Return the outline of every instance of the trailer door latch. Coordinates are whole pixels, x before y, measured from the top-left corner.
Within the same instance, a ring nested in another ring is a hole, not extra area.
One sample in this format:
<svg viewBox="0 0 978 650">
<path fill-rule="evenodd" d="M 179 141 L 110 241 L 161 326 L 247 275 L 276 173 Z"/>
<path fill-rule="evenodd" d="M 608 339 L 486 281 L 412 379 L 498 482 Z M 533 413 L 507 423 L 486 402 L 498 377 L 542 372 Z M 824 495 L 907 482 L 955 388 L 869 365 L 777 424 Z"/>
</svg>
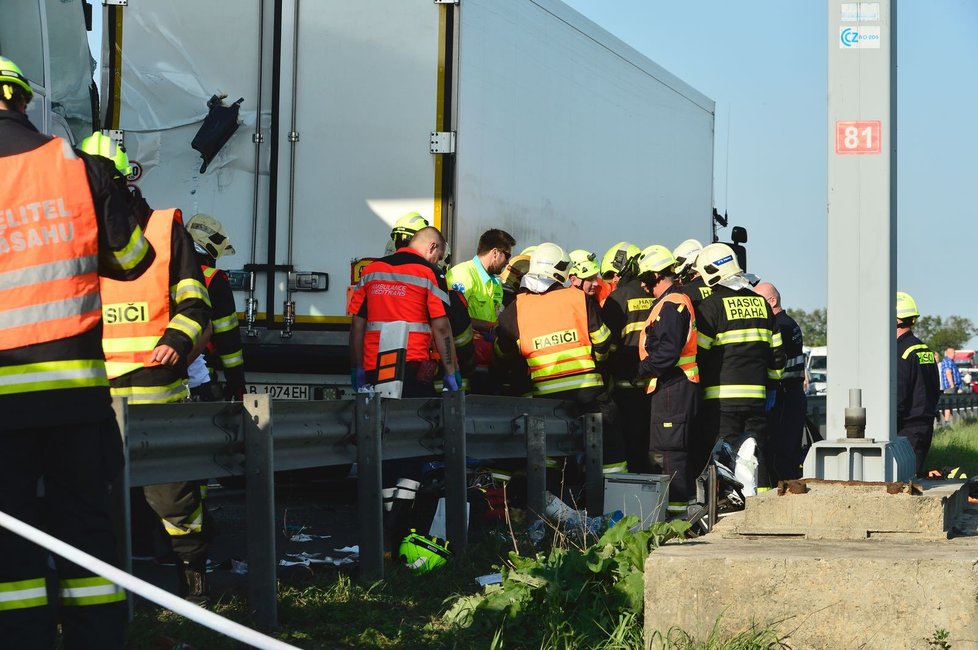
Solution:
<svg viewBox="0 0 978 650">
<path fill-rule="evenodd" d="M 290 272 L 288 278 L 290 291 L 307 291 L 311 292 L 328 290 L 328 273 L 322 272 Z"/>
</svg>

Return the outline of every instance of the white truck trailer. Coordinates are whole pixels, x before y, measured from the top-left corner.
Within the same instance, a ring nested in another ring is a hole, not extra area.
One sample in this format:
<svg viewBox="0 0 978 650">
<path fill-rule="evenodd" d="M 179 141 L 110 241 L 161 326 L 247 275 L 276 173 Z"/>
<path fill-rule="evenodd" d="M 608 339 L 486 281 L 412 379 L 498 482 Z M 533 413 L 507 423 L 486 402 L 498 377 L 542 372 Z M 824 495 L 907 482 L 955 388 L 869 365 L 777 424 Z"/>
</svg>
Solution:
<svg viewBox="0 0 978 650">
<path fill-rule="evenodd" d="M 392 222 L 407 211 L 418 211 L 446 233 L 456 262 L 472 257 L 480 232 L 495 226 L 513 233 L 521 247 L 547 240 L 599 253 L 619 240 L 674 245 L 688 237 L 711 240 L 714 102 L 558 0 L 208 0 L 169 0 L 165 2 L 107 2 L 103 8 L 101 127 L 122 139 L 138 170 L 132 179 L 154 207 L 212 214 L 225 224 L 238 254 L 221 260 L 237 285 L 249 379 L 279 397 L 307 397 L 348 372 L 346 295 L 365 259 L 382 255 Z M 214 95 L 226 95 L 228 105 L 240 97 L 240 127 L 202 173 L 200 154 L 190 147 Z"/>
</svg>

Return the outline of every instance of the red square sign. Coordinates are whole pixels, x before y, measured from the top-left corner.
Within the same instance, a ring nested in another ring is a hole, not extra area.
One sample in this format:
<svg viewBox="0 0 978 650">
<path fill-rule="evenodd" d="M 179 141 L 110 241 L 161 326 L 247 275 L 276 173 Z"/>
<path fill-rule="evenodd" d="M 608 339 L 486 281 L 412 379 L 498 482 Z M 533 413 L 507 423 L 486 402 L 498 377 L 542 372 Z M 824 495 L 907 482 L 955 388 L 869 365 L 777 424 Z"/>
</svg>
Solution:
<svg viewBox="0 0 978 650">
<path fill-rule="evenodd" d="M 879 154 L 881 150 L 881 120 L 873 121 L 836 121 L 836 138 L 835 153 L 840 154 Z"/>
</svg>

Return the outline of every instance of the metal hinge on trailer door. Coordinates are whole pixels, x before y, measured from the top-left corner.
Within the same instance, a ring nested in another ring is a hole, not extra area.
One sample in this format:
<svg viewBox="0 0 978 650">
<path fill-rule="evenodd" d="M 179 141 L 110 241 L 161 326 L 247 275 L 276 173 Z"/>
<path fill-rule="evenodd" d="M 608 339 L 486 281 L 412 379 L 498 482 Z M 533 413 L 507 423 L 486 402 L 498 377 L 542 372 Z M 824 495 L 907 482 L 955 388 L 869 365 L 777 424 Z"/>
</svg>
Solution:
<svg viewBox="0 0 978 650">
<path fill-rule="evenodd" d="M 460 1 L 461 0 L 434 0 L 434 4 L 449 4 L 458 5 Z"/>
<path fill-rule="evenodd" d="M 456 131 L 446 131 L 444 132 L 431 132 L 430 141 L 430 153 L 435 154 L 455 154 Z"/>
<path fill-rule="evenodd" d="M 102 0 L 102 6 L 128 6 L 128 0 Z"/>
</svg>

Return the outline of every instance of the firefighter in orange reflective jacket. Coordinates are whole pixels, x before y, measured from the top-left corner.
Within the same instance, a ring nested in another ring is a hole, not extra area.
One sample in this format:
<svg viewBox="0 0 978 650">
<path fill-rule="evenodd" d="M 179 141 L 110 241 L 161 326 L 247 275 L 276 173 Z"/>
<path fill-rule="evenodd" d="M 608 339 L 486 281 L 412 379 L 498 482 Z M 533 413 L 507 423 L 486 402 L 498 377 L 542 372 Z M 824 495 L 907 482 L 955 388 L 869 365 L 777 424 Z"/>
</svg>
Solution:
<svg viewBox="0 0 978 650">
<path fill-rule="evenodd" d="M 523 280 L 525 288 L 500 315 L 495 353 L 502 359 L 526 359 L 534 389 L 532 395 L 575 402 L 583 413 L 600 413 L 603 419 L 604 453 L 603 472 L 607 474 L 627 471 L 620 431 L 617 426 L 613 405 L 607 398 L 603 380 L 596 366 L 607 358 L 610 345 L 610 332 L 601 320 L 599 306 L 594 298 L 565 285 L 569 278 L 570 260 L 560 247 L 550 242 L 536 246 L 531 255 L 529 269 Z"/>
<path fill-rule="evenodd" d="M 108 485 L 124 465 L 121 440 L 111 406 L 101 342 L 99 276 L 131 281 L 152 263 L 155 255 L 130 211 L 128 193 L 114 166 L 106 160 L 75 152 L 65 140 L 40 134 L 25 115 L 34 92 L 15 62 L 0 56 L 0 202 L 3 225 L 0 238 L 0 374 L 3 378 L 0 398 L 0 511 L 40 528 L 68 544 L 111 564 L 117 561 Z M 55 648 L 58 622 L 65 650 L 94 647 L 117 650 L 124 647 L 126 611 L 124 590 L 85 568 L 72 564 L 11 532 L 0 529 L 0 645 L 6 648 Z M 45 498 L 37 498 L 38 480 L 43 477 Z M 48 596 L 59 599 L 57 609 Z"/>
<path fill-rule="evenodd" d="M 699 378 L 696 360 L 697 348 L 697 333 L 695 316 L 690 298 L 683 293 L 675 283 L 676 260 L 668 249 L 660 245 L 647 247 L 639 264 L 640 279 L 644 287 L 656 300 L 641 330 L 639 346 L 639 377 L 649 378 L 647 391 L 650 395 L 649 456 L 653 472 L 670 475 L 668 513 L 671 518 L 684 517 L 695 496 L 694 485 L 696 469 L 691 467 L 689 450 L 695 432 L 693 426 L 698 406 Z"/>
<path fill-rule="evenodd" d="M 135 282 L 127 284 L 105 279 L 101 283 L 103 310 L 103 345 L 106 356 L 106 367 L 113 395 L 128 398 L 130 404 L 172 403 L 188 398 L 187 371 L 190 354 L 202 344 L 204 331 L 210 322 L 210 302 L 190 236 L 184 228 L 179 210 L 153 210 L 135 188 L 132 197 L 133 208 L 157 254 L 154 265 Z M 160 518 L 178 562 L 180 594 L 193 602 L 206 604 L 208 596 L 205 568 L 208 532 L 199 481 L 185 481 L 143 487 L 147 503 Z M 113 150 L 105 144 L 105 136 L 97 132 L 82 142 L 83 149 L 106 154 Z"/>
</svg>

